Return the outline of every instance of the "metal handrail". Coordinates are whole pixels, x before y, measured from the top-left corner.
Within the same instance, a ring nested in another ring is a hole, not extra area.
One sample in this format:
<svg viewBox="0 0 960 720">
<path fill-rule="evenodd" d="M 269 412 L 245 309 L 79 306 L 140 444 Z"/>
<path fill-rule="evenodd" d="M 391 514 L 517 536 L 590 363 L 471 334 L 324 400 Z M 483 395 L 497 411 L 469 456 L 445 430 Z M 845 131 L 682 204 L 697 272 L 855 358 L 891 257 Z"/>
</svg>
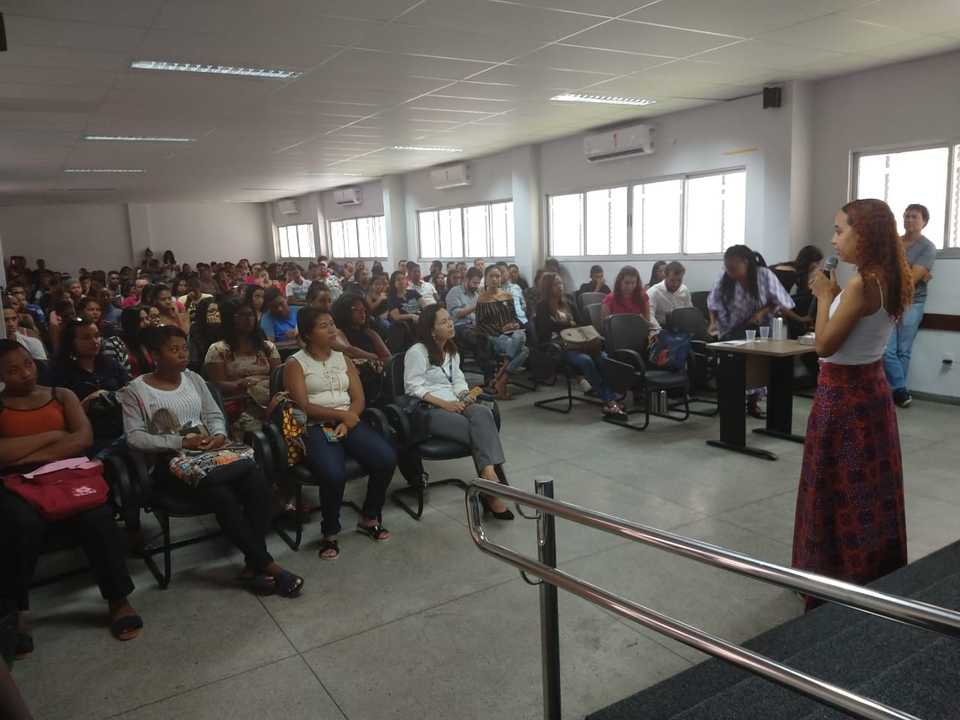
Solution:
<svg viewBox="0 0 960 720">
<path fill-rule="evenodd" d="M 534 560 L 489 540 L 482 519 L 480 494 L 495 496 L 537 509 L 550 521 L 548 542 L 553 545 L 553 515 L 721 568 L 889 619 L 960 637 L 960 614 L 937 606 L 885 594 L 863 587 L 763 561 L 728 549 L 536 494 L 477 478 L 467 487 L 466 500 L 469 533 L 479 549 L 553 586 L 561 588 L 627 619 L 839 709 L 868 720 L 918 720 L 914 716 L 861 696 L 791 668 L 615 594 L 556 568 L 554 546 L 548 559 L 543 555 L 544 535 L 538 532 L 542 561 Z M 550 680 L 545 672 L 544 697 L 548 697 L 547 684 L 559 682 L 559 677 Z M 537 480 L 538 492 L 545 481 Z M 552 480 L 548 491 L 552 497 Z M 555 687 L 551 692 L 560 695 Z"/>
</svg>

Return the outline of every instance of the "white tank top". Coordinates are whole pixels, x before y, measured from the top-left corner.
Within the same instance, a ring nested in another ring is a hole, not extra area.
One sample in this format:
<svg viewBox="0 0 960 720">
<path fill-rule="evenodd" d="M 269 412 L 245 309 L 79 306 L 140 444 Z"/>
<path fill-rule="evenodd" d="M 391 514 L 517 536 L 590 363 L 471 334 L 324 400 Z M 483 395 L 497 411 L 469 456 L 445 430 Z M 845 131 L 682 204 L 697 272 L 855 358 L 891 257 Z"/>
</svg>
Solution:
<svg viewBox="0 0 960 720">
<path fill-rule="evenodd" d="M 292 356 L 302 366 L 309 403 L 332 409 L 343 410 L 349 409 L 351 403 L 349 393 L 349 378 L 344 356 L 340 351 L 332 350 L 329 358 L 325 361 L 316 360 L 303 349 Z"/>
<path fill-rule="evenodd" d="M 836 353 L 821 360 L 825 362 L 841 365 L 865 365 L 874 363 L 882 358 L 895 322 L 886 311 L 884 306 L 882 286 L 880 287 L 881 303 L 877 311 L 859 320 L 849 335 Z M 842 290 L 830 306 L 829 317 L 833 317 L 840 304 L 843 294 Z"/>
</svg>

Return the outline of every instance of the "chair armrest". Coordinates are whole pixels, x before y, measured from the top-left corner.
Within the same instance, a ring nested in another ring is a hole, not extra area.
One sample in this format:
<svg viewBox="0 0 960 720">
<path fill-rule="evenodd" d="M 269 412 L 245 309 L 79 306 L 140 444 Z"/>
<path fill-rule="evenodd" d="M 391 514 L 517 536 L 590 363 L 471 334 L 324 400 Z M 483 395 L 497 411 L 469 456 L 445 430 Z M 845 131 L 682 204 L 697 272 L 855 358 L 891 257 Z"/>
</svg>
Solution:
<svg viewBox="0 0 960 720">
<path fill-rule="evenodd" d="M 397 405 L 392 403 L 383 406 L 382 410 L 387 419 L 388 423 L 394 432 L 398 442 L 401 446 L 405 446 L 412 433 L 409 419 L 404 411 Z"/>
<path fill-rule="evenodd" d="M 398 441 L 397 432 L 391 424 L 385 412 L 377 408 L 370 407 L 364 410 L 360 417 L 378 432 L 393 443 Z"/>
<path fill-rule="evenodd" d="M 629 349 L 616 349 L 607 353 L 611 358 L 622 363 L 626 363 L 634 367 L 634 371 L 641 372 L 645 371 L 645 364 L 641 355 L 638 351 Z"/>
<path fill-rule="evenodd" d="M 280 429 L 273 422 L 268 422 L 263 425 L 262 431 L 269 444 L 273 455 L 275 472 L 281 472 L 286 468 L 287 448 L 287 444 Z"/>
<path fill-rule="evenodd" d="M 135 489 L 127 463 L 120 452 L 112 452 L 103 457 L 104 475 L 115 504 L 119 505 L 119 515 L 129 531 L 136 531 L 140 529 L 140 505 L 139 498 Z"/>
<path fill-rule="evenodd" d="M 642 371 L 639 373 L 632 363 L 621 361 L 607 357 L 600 360 L 601 371 L 603 375 L 612 389 L 618 393 L 626 393 L 637 386 L 640 378 L 642 378 Z"/>
<path fill-rule="evenodd" d="M 270 441 L 265 433 L 261 430 L 253 430 L 244 434 L 243 442 L 247 445 L 253 448 L 255 455 L 255 460 L 264 472 L 268 480 L 275 482 L 275 476 L 277 469 L 275 455 Z"/>
</svg>

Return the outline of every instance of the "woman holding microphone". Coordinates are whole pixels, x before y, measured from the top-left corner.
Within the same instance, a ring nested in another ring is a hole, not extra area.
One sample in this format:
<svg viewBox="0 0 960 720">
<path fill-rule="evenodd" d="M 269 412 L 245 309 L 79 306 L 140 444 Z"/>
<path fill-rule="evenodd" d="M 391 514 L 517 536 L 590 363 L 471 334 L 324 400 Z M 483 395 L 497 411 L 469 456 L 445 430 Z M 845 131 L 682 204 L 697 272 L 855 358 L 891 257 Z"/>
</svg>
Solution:
<svg viewBox="0 0 960 720">
<path fill-rule="evenodd" d="M 792 566 L 856 584 L 865 584 L 907 564 L 902 463 L 897 420 L 881 359 L 895 322 L 910 305 L 913 287 L 894 216 L 885 202 L 869 199 L 850 202 L 835 215 L 833 246 L 839 259 L 856 267 L 856 273 L 841 291 L 835 273 L 811 272 L 810 288 L 817 299 L 816 346 L 821 366 L 815 398 L 808 422 L 797 504 Z M 808 611 L 821 601 L 806 597 Z"/>
</svg>

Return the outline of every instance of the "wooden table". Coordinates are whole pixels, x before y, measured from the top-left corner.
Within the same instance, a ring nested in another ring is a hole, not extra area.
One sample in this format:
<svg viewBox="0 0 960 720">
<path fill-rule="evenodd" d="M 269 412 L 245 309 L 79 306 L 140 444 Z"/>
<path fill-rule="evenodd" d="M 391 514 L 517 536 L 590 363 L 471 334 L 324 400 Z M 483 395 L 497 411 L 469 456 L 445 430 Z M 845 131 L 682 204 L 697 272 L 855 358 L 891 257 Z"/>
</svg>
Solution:
<svg viewBox="0 0 960 720">
<path fill-rule="evenodd" d="M 715 353 L 718 361 L 718 398 L 720 410 L 720 440 L 708 440 L 709 445 L 774 461 L 778 458 L 773 452 L 748 446 L 746 442 L 746 393 L 748 368 L 762 371 L 768 391 L 766 427 L 755 429 L 755 433 L 786 440 L 803 443 L 804 437 L 792 433 L 794 357 L 816 352 L 815 347 L 794 341 L 755 340 L 719 342 L 707 345 L 707 349 Z"/>
</svg>

